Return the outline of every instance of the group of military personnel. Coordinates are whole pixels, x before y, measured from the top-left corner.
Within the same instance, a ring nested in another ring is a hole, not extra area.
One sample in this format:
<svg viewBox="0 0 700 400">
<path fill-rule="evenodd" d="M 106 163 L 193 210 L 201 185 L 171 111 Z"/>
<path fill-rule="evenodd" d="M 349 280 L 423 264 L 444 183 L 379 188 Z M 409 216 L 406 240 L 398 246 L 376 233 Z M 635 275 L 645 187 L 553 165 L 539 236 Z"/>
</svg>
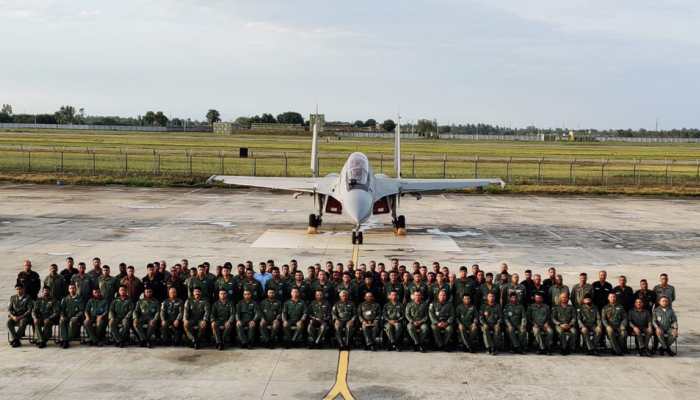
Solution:
<svg viewBox="0 0 700 400">
<path fill-rule="evenodd" d="M 309 266 L 305 275 L 294 260 L 278 268 L 272 260 L 260 263 L 258 273 L 250 260 L 235 267 L 228 261 L 211 272 L 207 262 L 191 268 L 186 258 L 169 268 L 164 260 L 147 264 L 145 277 L 136 278 L 133 267 L 122 263 L 116 276 L 96 257 L 89 272 L 82 261 L 76 268 L 70 256 L 60 274 L 57 265 L 52 263 L 43 282 L 28 259 L 17 278 L 16 294 L 11 297 L 7 324 L 12 347 L 19 347 L 29 325 L 33 328 L 33 342 L 42 349 L 52 338 L 65 348 L 82 336 L 86 344 L 100 346 L 110 343 L 121 348 L 135 341 L 142 346 L 187 344 L 197 349 L 210 342 L 221 350 L 235 343 L 244 348 L 306 345 L 312 348 L 330 345 L 333 339 L 340 349 L 349 349 L 359 342 L 372 351 L 381 346 L 398 352 L 408 343 L 415 351 L 460 349 L 471 353 L 482 347 L 491 354 L 506 349 L 520 354 L 532 348 L 541 354 L 551 354 L 555 345 L 563 355 L 582 350 L 594 356 L 607 345 L 614 355 L 628 353 L 627 338 L 633 335 L 638 355 L 645 356 L 658 352 L 674 356 L 673 345 L 678 335 L 678 321 L 672 305 L 677 295 L 666 274 L 660 274 L 659 283 L 651 290 L 643 279 L 635 292 L 621 275 L 615 288 L 607 280 L 607 272 L 599 271 L 598 280 L 590 284 L 586 273 L 580 273 L 578 282 L 569 289 L 555 269 L 550 267 L 546 280 L 526 269 L 523 280 L 503 262 L 498 273 L 485 273 L 477 264 L 460 268 L 456 275 L 435 261 L 430 268 L 415 261 L 409 268 L 393 258 L 388 266 L 373 261 L 359 265 L 328 262 Z"/>
</svg>

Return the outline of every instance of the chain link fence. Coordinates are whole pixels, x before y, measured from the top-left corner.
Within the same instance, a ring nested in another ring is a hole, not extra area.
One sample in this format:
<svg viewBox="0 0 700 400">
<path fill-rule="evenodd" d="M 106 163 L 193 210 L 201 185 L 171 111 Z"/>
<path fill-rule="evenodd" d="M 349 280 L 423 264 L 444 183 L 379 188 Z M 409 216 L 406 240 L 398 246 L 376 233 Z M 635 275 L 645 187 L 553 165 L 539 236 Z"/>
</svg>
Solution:
<svg viewBox="0 0 700 400">
<path fill-rule="evenodd" d="M 13 173 L 61 173 L 77 175 L 164 176 L 185 176 L 205 178 L 212 175 L 283 176 L 309 176 L 310 155 L 304 152 L 256 152 L 240 158 L 238 150 L 203 151 L 54 148 L 0 148 L 0 172 Z M 700 186 L 700 160 L 600 159 L 579 159 L 516 157 L 504 158 L 469 156 L 434 156 L 403 154 L 402 159 L 402 177 L 407 178 L 475 178 L 498 177 L 511 184 L 610 186 Z M 328 153 L 319 158 L 321 175 L 340 172 L 348 154 Z M 375 173 L 393 174 L 393 156 L 380 153 L 368 153 Z"/>
</svg>

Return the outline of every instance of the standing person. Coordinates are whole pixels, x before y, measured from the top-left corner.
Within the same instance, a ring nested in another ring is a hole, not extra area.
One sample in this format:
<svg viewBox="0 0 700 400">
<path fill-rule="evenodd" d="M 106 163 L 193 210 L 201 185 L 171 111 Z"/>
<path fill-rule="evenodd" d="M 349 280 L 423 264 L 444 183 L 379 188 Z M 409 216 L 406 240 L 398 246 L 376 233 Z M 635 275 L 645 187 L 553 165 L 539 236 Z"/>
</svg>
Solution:
<svg viewBox="0 0 700 400">
<path fill-rule="evenodd" d="M 577 320 L 581 335 L 583 336 L 583 341 L 588 355 L 597 355 L 597 345 L 600 341 L 602 334 L 602 328 L 600 315 L 598 310 L 593 303 L 591 295 L 585 295 L 577 310 Z"/>
<path fill-rule="evenodd" d="M 44 279 L 43 286 L 49 289 L 50 296 L 59 303 L 64 296 L 65 296 L 67 292 L 67 288 L 65 280 L 63 276 L 58 273 L 58 266 L 55 264 L 51 264 L 49 268 L 49 273 Z"/>
<path fill-rule="evenodd" d="M 668 275 L 665 273 L 661 273 L 659 279 L 660 283 L 654 287 L 654 291 L 657 297 L 658 302 L 662 297 L 666 297 L 668 299 L 669 305 L 672 309 L 672 305 L 676 298 L 676 292 L 674 287 L 668 283 Z"/>
<path fill-rule="evenodd" d="M 296 288 L 299 293 L 300 299 L 306 301 L 310 300 L 311 295 L 310 294 L 310 287 L 308 283 L 304 278 L 302 271 L 296 271 L 294 274 L 294 279 L 289 288 L 289 296 L 291 299 L 291 291 Z"/>
<path fill-rule="evenodd" d="M 115 277 L 110 275 L 110 266 L 106 264 L 102 266 L 102 273 L 97 279 L 97 286 L 99 287 L 103 297 L 110 303 L 114 300 L 119 284 Z"/>
<path fill-rule="evenodd" d="M 89 271 L 87 273 L 90 278 L 97 284 L 97 281 L 100 275 L 102 274 L 101 261 L 99 257 L 95 257 L 92 261 L 93 268 Z"/>
<path fill-rule="evenodd" d="M 570 296 L 570 291 L 568 286 L 564 285 L 562 275 L 558 274 L 555 278 L 554 283 L 549 289 L 550 304 L 554 307 L 559 304 L 561 298 L 561 294 L 567 293 L 567 300 Z"/>
<path fill-rule="evenodd" d="M 62 299 L 59 308 L 60 315 L 59 324 L 61 342 L 60 343 L 64 349 L 69 347 L 70 341 L 79 336 L 79 331 L 84 315 L 84 304 L 78 295 L 76 286 L 72 281 L 68 286 L 68 295 Z"/>
<path fill-rule="evenodd" d="M 251 350 L 255 339 L 255 334 L 258 330 L 257 326 L 260 319 L 260 315 L 257 303 L 253 299 L 253 293 L 249 290 L 245 289 L 243 293 L 243 300 L 235 305 L 235 313 L 236 327 L 238 339 L 241 346 Z"/>
<path fill-rule="evenodd" d="M 382 315 L 384 323 L 384 330 L 388 338 L 390 350 L 399 351 L 401 343 L 404 325 L 404 309 L 403 305 L 399 300 L 400 298 L 397 290 L 392 290 L 388 295 L 388 302 L 384 305 Z"/>
<path fill-rule="evenodd" d="M 165 287 L 161 277 L 157 272 L 154 264 L 150 263 L 146 265 L 147 273 L 142 279 L 142 281 L 144 288 L 147 286 L 151 288 L 153 292 L 153 295 L 156 300 L 161 301 L 165 298 Z M 207 287 L 212 288 L 212 284 Z"/>
<path fill-rule="evenodd" d="M 478 310 L 472 303 L 472 299 L 469 295 L 465 293 L 462 298 L 462 303 L 457 307 L 456 314 L 460 339 L 465 351 L 473 353 L 475 352 L 475 345 L 478 332 Z"/>
<path fill-rule="evenodd" d="M 246 269 L 245 276 L 246 276 L 245 280 L 241 283 L 241 290 L 243 291 L 247 290 L 251 292 L 252 300 L 257 301 L 261 300 L 263 297 L 263 288 L 261 283 L 254 278 L 254 272 L 252 268 Z"/>
<path fill-rule="evenodd" d="M 181 342 L 183 330 L 182 332 L 184 312 L 184 301 L 178 297 L 178 292 L 176 288 L 172 287 L 168 289 L 168 298 L 161 303 L 160 315 L 159 317 L 161 324 L 161 336 L 164 344 L 179 346 Z"/>
<path fill-rule="evenodd" d="M 571 353 L 575 350 L 578 335 L 576 327 L 577 317 L 576 309 L 573 306 L 569 305 L 569 295 L 566 293 L 561 293 L 558 305 L 553 308 L 551 318 L 559 339 L 560 351 L 562 355 L 567 355 Z"/>
<path fill-rule="evenodd" d="M 359 301 L 359 295 L 358 284 L 352 279 L 352 275 L 347 271 L 342 274 L 341 282 L 335 286 L 336 293 L 335 296 L 339 299 L 339 293 L 344 290 L 349 293 L 349 298 L 351 302 L 356 303 Z"/>
<path fill-rule="evenodd" d="M 288 294 L 288 285 L 286 281 L 282 278 L 279 267 L 274 266 L 270 268 L 271 277 L 268 281 L 265 288 L 265 293 L 267 293 L 267 290 L 271 289 L 275 291 L 275 299 L 280 301 L 286 298 Z"/>
<path fill-rule="evenodd" d="M 216 343 L 216 348 L 219 350 L 224 350 L 226 345 L 231 342 L 231 335 L 235 322 L 235 314 L 234 307 L 228 297 L 227 289 L 221 288 L 217 292 L 218 296 L 218 300 L 211 305 L 211 331 Z"/>
<path fill-rule="evenodd" d="M 533 278 L 532 277 L 532 270 L 528 269 L 524 271 L 525 279 L 520 283 L 525 287 L 524 306 L 526 307 L 534 301 L 534 294 L 536 290 Z"/>
<path fill-rule="evenodd" d="M 630 330 L 635 339 L 635 345 L 638 352 L 639 356 L 644 356 L 649 355 L 649 339 L 653 336 L 652 321 L 652 316 L 650 311 L 645 308 L 644 300 L 637 298 L 634 303 L 633 309 L 629 311 L 628 318 Z"/>
<path fill-rule="evenodd" d="M 355 324 L 356 310 L 354 304 L 349 301 L 349 294 L 346 292 L 341 292 L 339 301 L 333 306 L 331 311 L 338 344 L 340 350 L 349 350 L 352 343 L 351 341 L 353 336 Z"/>
<path fill-rule="evenodd" d="M 642 299 L 643 305 L 644 303 L 644 308 L 650 312 L 652 311 L 657 301 L 656 298 L 656 292 L 649 289 L 647 279 L 640 279 L 640 289 L 635 292 L 634 295 L 635 299 Z"/>
<path fill-rule="evenodd" d="M 479 314 L 479 324 L 481 327 L 485 348 L 486 347 L 489 354 L 496 355 L 499 348 L 501 348 L 501 325 L 503 321 L 503 316 L 501 307 L 496 301 L 496 295 L 490 292 L 487 296 L 485 304 L 482 305 Z"/>
<path fill-rule="evenodd" d="M 322 290 L 324 294 L 324 299 L 330 303 L 333 303 L 335 296 L 335 289 L 333 283 L 328 280 L 328 277 L 326 272 L 322 270 L 318 272 L 317 280 L 312 283 L 311 286 L 312 293 L 318 290 Z"/>
<path fill-rule="evenodd" d="M 123 262 L 122 262 L 118 264 L 119 272 L 115 277 L 117 281 L 118 285 L 125 276 L 126 278 L 127 272 L 127 264 Z"/>
<path fill-rule="evenodd" d="M 49 287 L 44 287 L 42 290 L 42 295 L 36 302 L 35 300 L 32 310 L 32 316 L 35 332 L 36 344 L 38 348 L 45 348 L 48 341 L 52 335 L 52 329 L 58 320 L 59 310 L 57 301 L 51 297 L 51 293 Z"/>
<path fill-rule="evenodd" d="M 593 302 L 597 309 L 601 310 L 607 305 L 608 301 L 608 296 L 613 290 L 612 286 L 607 280 L 607 273 L 604 269 L 598 272 L 598 280 L 592 284 L 593 292 Z"/>
<path fill-rule="evenodd" d="M 538 354 L 551 354 L 551 347 L 553 336 L 553 331 L 550 324 L 550 309 L 548 305 L 544 303 L 544 294 L 540 292 L 535 294 L 535 302 L 528 307 L 527 314 L 528 323 L 530 326 L 531 332 L 538 346 Z"/>
<path fill-rule="evenodd" d="M 617 302 L 617 297 L 614 292 L 608 295 L 608 305 L 605 306 L 601 312 L 602 322 L 605 328 L 607 338 L 612 347 L 613 351 L 616 355 L 621 356 L 626 349 L 627 327 L 628 325 L 627 314 L 623 306 Z"/>
<path fill-rule="evenodd" d="M 505 287 L 505 295 L 506 295 L 504 303 L 508 305 L 511 294 L 516 294 L 517 304 L 521 304 L 521 305 L 525 303 L 526 289 L 524 285 L 519 282 L 519 274 L 515 273 L 510 276 L 510 281 Z"/>
<path fill-rule="evenodd" d="M 198 287 L 193 288 L 193 296 L 187 300 L 184 307 L 183 326 L 185 334 L 192 344 L 192 347 L 196 350 L 200 348 L 202 342 L 206 336 L 207 327 L 211 312 L 211 308 L 209 302 L 202 297 L 202 290 Z"/>
<path fill-rule="evenodd" d="M 222 275 L 216 279 L 214 286 L 215 294 L 216 292 L 217 299 L 220 299 L 219 291 L 223 290 L 226 291 L 228 301 L 233 301 L 235 298 L 237 285 L 233 276 L 230 272 L 230 264 L 223 264 L 222 271 Z"/>
<path fill-rule="evenodd" d="M 275 285 L 269 284 L 267 291 L 267 296 L 263 301 L 259 303 L 260 316 L 260 320 L 259 324 L 261 344 L 270 348 L 273 348 L 278 341 L 282 325 L 281 321 L 282 303 L 277 297 L 278 290 L 273 287 Z M 270 282 L 271 284 L 274 280 L 274 278 Z"/>
<path fill-rule="evenodd" d="M 263 291 L 265 291 L 268 282 L 272 277 L 271 273 L 268 270 L 268 264 L 264 262 L 259 262 L 259 272 L 254 273 L 254 279 L 260 283 L 261 289 Z M 268 261 L 273 265 L 272 259 Z"/>
<path fill-rule="evenodd" d="M 32 264 L 30 260 L 25 260 L 23 264 L 23 270 L 18 273 L 17 278 L 17 283 L 21 284 L 24 288 L 25 292 L 32 300 L 36 300 L 38 295 L 41 288 L 41 281 L 38 273 L 32 270 Z"/>
<path fill-rule="evenodd" d="M 305 302 L 301 299 L 299 289 L 295 287 L 291 289 L 291 296 L 290 300 L 286 301 L 283 306 L 282 315 L 284 338 L 285 342 L 285 347 L 289 348 L 293 344 L 295 345 L 300 343 L 303 339 L 303 333 L 307 316 L 307 308 Z"/>
<path fill-rule="evenodd" d="M 518 302 L 518 294 L 512 291 L 509 296 L 509 302 L 505 307 L 503 311 L 506 330 L 507 331 L 511 346 L 511 352 L 522 354 L 524 353 L 524 349 L 527 345 L 527 318 L 526 311 L 523 305 Z M 518 276 L 514 274 L 513 276 Z"/>
<path fill-rule="evenodd" d="M 471 297 L 474 295 L 475 285 L 475 279 L 470 279 L 467 275 L 467 268 L 463 266 L 459 270 L 459 274 L 457 279 L 456 279 L 452 288 L 453 292 L 453 299 L 456 306 L 462 303 L 464 294 Z"/>
<path fill-rule="evenodd" d="M 65 266 L 66 264 L 66 266 L 60 273 L 63 278 L 66 285 L 72 281 L 72 279 L 73 275 L 77 274 L 78 270 L 74 267 L 74 261 L 73 257 L 67 257 L 66 260 Z"/>
<path fill-rule="evenodd" d="M 572 287 L 571 292 L 571 301 L 574 307 L 578 308 L 582 303 L 584 297 L 588 295 L 592 295 L 593 291 L 593 286 L 587 283 L 587 273 L 583 272 L 579 274 L 579 282 Z"/>
<path fill-rule="evenodd" d="M 454 325 L 455 314 L 453 304 L 448 298 L 448 289 L 443 289 L 438 292 L 437 297 L 429 306 L 429 316 L 435 345 L 439 349 L 446 349 L 451 344 L 451 340 L 454 332 Z"/>
<path fill-rule="evenodd" d="M 678 322 L 674 311 L 671 307 L 671 301 L 666 295 L 661 295 L 659 302 L 659 306 L 654 309 L 653 317 L 656 338 L 661 343 L 662 347 L 659 354 L 667 353 L 670 356 L 675 356 L 676 354 L 671 348 L 677 339 L 678 335 Z"/>
<path fill-rule="evenodd" d="M 618 303 L 622 305 L 628 313 L 633 307 L 634 305 L 634 293 L 631 287 L 630 288 L 627 284 L 626 276 L 622 275 L 618 279 L 618 285 L 613 289 L 613 293 L 615 293 L 618 299 Z"/>
<path fill-rule="evenodd" d="M 152 348 L 155 339 L 159 321 L 160 302 L 154 298 L 152 288 L 147 287 L 144 292 L 144 297 L 138 300 L 133 309 L 132 317 L 133 321 L 133 325 L 140 343 L 140 347 Z M 146 329 L 144 332 L 144 325 Z"/>
<path fill-rule="evenodd" d="M 556 278 L 556 270 L 554 267 L 550 267 L 549 269 L 548 267 L 548 278 L 544 279 L 542 283 L 544 287 L 543 292 L 547 295 L 549 294 L 549 288 L 553 286 Z M 553 305 L 550 302 L 550 297 L 545 295 L 545 303 L 549 306 Z"/>
<path fill-rule="evenodd" d="M 134 304 L 128 296 L 124 286 L 120 286 L 118 290 L 118 297 L 113 300 L 109 308 L 109 327 L 111 336 L 115 346 L 118 347 L 124 347 L 129 341 L 129 335 L 132 325 L 132 315 L 134 308 Z M 147 285 L 144 293 L 150 288 Z"/>
<path fill-rule="evenodd" d="M 376 351 L 375 343 L 381 332 L 381 318 L 382 310 L 380 305 L 375 300 L 374 294 L 370 291 L 365 293 L 364 301 L 358 307 L 357 313 L 365 343 L 365 348 L 374 351 Z"/>
<path fill-rule="evenodd" d="M 109 306 L 108 302 L 102 296 L 99 287 L 92 288 L 92 295 L 85 308 L 85 313 L 84 326 L 88 336 L 87 344 L 91 345 L 103 346 L 103 343 L 108 320 Z"/>
<path fill-rule="evenodd" d="M 75 284 L 79 295 L 85 306 L 92 297 L 93 295 L 93 290 L 96 286 L 96 285 L 86 272 L 86 266 L 84 262 L 79 262 L 78 267 L 78 273 L 71 278 L 73 283 Z"/>
<path fill-rule="evenodd" d="M 126 270 L 126 276 L 120 280 L 120 286 L 126 286 L 127 294 L 132 301 L 132 302 L 136 302 L 140 297 L 143 291 L 143 285 L 140 279 L 134 275 L 134 267 L 131 265 L 129 265 Z"/>
</svg>

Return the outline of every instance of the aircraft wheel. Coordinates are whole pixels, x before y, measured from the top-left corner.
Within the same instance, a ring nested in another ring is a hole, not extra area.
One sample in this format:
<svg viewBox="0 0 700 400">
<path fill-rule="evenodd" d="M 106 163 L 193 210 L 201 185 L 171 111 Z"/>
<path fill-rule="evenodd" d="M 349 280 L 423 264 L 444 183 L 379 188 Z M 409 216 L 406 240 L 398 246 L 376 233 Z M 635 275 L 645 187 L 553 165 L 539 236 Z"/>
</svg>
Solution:
<svg viewBox="0 0 700 400">
<path fill-rule="evenodd" d="M 317 228 L 320 224 L 320 218 L 316 218 L 318 217 L 314 214 L 309 214 L 309 227 Z"/>
<path fill-rule="evenodd" d="M 406 228 L 406 223 L 404 214 L 397 217 L 397 228 Z"/>
<path fill-rule="evenodd" d="M 362 232 L 358 232 L 357 235 L 357 244 L 361 245 L 362 243 L 363 245 L 363 234 Z"/>
<path fill-rule="evenodd" d="M 354 246 L 357 242 L 357 234 L 354 230 L 352 233 L 352 243 Z"/>
</svg>

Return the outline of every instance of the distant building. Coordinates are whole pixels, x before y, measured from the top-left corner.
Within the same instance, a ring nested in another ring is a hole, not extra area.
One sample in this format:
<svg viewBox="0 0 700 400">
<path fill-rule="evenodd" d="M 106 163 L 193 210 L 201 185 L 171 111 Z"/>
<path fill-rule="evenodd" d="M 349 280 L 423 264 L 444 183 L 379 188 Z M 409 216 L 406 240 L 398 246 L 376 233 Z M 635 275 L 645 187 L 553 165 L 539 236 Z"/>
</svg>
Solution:
<svg viewBox="0 0 700 400">
<path fill-rule="evenodd" d="M 309 117 L 309 130 L 312 130 L 317 118 L 318 118 L 319 125 L 318 129 L 319 133 L 324 131 L 326 123 L 325 122 L 325 114 L 310 114 Z"/>
<path fill-rule="evenodd" d="M 242 128 L 238 124 L 231 122 L 214 122 L 212 127 L 214 134 L 226 135 L 230 135 L 234 133 L 234 129 L 235 130 Z"/>
<path fill-rule="evenodd" d="M 251 130 L 268 131 L 304 131 L 305 129 L 303 125 L 299 124 L 291 124 L 269 123 L 251 123 Z"/>
</svg>

